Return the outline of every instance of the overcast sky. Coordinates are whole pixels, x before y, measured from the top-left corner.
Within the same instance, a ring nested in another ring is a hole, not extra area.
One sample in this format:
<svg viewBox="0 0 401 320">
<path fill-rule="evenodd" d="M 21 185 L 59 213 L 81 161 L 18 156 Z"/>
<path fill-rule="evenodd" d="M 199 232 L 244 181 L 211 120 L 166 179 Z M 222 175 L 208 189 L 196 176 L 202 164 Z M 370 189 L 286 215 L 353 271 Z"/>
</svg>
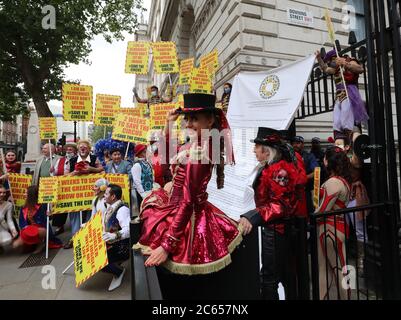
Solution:
<svg viewBox="0 0 401 320">
<path fill-rule="evenodd" d="M 81 84 L 93 86 L 94 101 L 97 93 L 115 95 L 120 95 L 122 98 L 121 107 L 133 107 L 132 96 L 132 90 L 134 83 L 135 75 L 131 74 L 124 74 L 127 42 L 134 39 L 134 35 L 128 35 L 124 41 L 116 42 L 110 44 L 105 41 L 102 36 L 96 38 L 92 43 L 92 51 L 89 58 L 91 65 L 82 64 L 70 66 L 65 72 L 68 80 L 81 80 Z M 145 14 L 145 20 L 148 21 L 148 16 L 151 4 L 151 0 L 144 0 L 144 5 L 147 10 Z M 58 102 L 52 101 L 51 105 L 59 107 L 54 112 L 61 112 L 62 103 Z"/>
</svg>

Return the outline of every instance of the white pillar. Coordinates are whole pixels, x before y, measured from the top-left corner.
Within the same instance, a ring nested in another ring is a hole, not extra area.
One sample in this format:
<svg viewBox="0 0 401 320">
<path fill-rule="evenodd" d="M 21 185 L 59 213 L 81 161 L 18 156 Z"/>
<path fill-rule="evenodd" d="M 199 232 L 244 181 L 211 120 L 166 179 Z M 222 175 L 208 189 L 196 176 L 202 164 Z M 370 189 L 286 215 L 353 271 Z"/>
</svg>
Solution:
<svg viewBox="0 0 401 320">
<path fill-rule="evenodd" d="M 29 105 L 30 112 L 30 116 L 28 125 L 27 148 L 27 152 L 25 156 L 25 162 L 34 162 L 40 157 L 41 153 L 41 142 L 39 132 L 39 122 L 37 113 L 32 102 Z"/>
</svg>

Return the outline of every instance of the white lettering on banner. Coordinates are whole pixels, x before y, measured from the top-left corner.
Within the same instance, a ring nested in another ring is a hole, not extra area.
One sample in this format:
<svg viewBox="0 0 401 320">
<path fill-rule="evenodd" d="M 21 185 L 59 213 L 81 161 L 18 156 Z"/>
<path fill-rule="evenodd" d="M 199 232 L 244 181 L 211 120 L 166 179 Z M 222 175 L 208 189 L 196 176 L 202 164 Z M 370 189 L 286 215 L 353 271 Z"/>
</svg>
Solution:
<svg viewBox="0 0 401 320">
<path fill-rule="evenodd" d="M 241 72 L 235 77 L 227 116 L 232 130 L 235 162 L 235 166 L 225 166 L 225 185 L 223 189 L 217 190 L 215 172 L 208 186 L 209 201 L 234 220 L 239 220 L 240 215 L 255 208 L 254 198 L 252 185 L 258 169 L 256 160 L 253 151 L 254 145 L 250 140 L 256 138 L 258 127 L 268 127 L 279 130 L 285 130 L 290 126 L 302 100 L 307 83 L 315 61 L 315 56 L 311 55 L 293 63 L 265 72 Z M 269 94 L 269 87 L 262 93 L 260 89 L 263 82 L 272 75 L 281 82 L 274 95 Z"/>
</svg>

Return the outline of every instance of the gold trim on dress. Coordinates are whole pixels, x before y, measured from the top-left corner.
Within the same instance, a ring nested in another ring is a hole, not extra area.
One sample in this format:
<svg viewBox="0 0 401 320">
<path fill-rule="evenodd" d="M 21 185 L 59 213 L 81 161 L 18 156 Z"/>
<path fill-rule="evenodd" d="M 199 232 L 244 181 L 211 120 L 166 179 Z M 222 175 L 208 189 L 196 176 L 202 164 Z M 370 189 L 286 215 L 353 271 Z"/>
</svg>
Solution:
<svg viewBox="0 0 401 320">
<path fill-rule="evenodd" d="M 169 259 L 161 265 L 171 272 L 176 274 L 185 275 L 198 275 L 207 274 L 220 271 L 227 266 L 232 262 L 231 258 L 231 254 L 235 249 L 243 240 L 242 235 L 242 227 L 238 224 L 237 228 L 239 232 L 238 234 L 228 246 L 228 254 L 222 258 L 216 261 L 210 263 L 202 264 L 185 264 L 173 262 L 173 261 Z M 139 243 L 138 243 L 133 246 L 133 250 L 139 250 L 144 255 L 150 255 L 152 250 L 149 246 L 145 246 Z"/>
</svg>

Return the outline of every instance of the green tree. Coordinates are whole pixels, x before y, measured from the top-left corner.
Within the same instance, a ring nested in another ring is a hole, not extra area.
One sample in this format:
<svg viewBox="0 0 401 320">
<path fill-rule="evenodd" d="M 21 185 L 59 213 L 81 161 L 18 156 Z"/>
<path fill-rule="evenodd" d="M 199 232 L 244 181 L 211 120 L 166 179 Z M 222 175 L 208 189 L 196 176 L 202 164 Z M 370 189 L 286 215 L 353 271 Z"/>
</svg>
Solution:
<svg viewBox="0 0 401 320">
<path fill-rule="evenodd" d="M 112 133 L 112 127 L 95 126 L 94 125 L 93 130 L 90 135 L 93 145 L 94 144 L 99 140 L 109 137 L 110 133 Z"/>
<path fill-rule="evenodd" d="M 8 108 L 18 112 L 30 96 L 33 100 L 39 117 L 53 116 L 46 102 L 52 99 L 60 99 L 62 83 L 66 82 L 64 70 L 68 65 L 83 62 L 88 63 L 87 57 L 91 51 L 90 41 L 97 35 L 102 35 L 110 43 L 114 40 L 124 40 L 123 32 L 133 33 L 137 26 L 138 15 L 143 11 L 142 0 L 5 0 L 0 0 L 0 106 L 1 118 L 8 115 L 2 113 Z M 52 8 L 56 9 L 53 15 Z"/>
</svg>

